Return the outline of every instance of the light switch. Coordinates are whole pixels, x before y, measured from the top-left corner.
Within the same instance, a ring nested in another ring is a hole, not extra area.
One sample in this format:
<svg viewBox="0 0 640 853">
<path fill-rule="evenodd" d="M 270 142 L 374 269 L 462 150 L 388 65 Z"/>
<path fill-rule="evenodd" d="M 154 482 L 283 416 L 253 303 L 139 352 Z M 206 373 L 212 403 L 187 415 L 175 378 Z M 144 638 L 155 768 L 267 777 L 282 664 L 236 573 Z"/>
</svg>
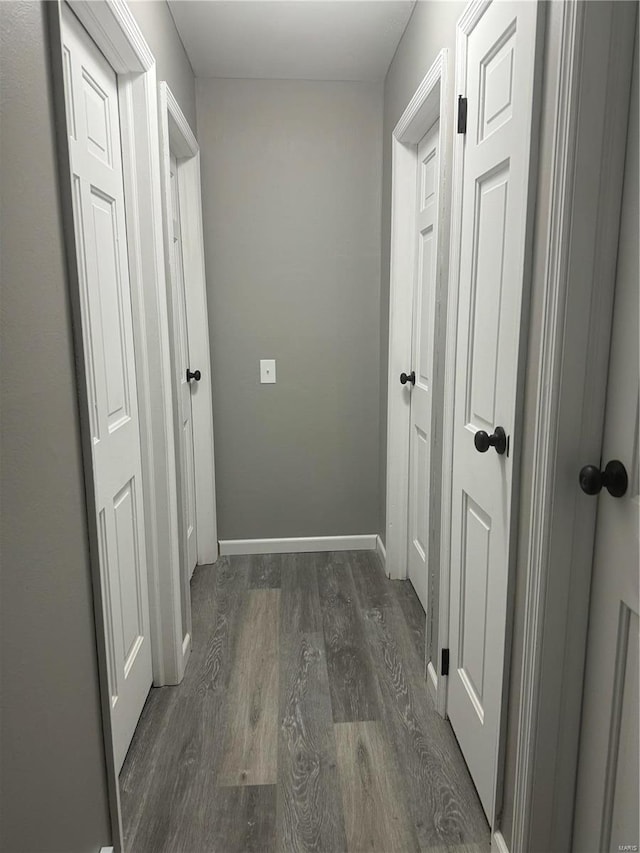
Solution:
<svg viewBox="0 0 640 853">
<path fill-rule="evenodd" d="M 275 359 L 260 359 L 260 383 L 265 384 L 276 383 L 276 363 Z"/>
</svg>

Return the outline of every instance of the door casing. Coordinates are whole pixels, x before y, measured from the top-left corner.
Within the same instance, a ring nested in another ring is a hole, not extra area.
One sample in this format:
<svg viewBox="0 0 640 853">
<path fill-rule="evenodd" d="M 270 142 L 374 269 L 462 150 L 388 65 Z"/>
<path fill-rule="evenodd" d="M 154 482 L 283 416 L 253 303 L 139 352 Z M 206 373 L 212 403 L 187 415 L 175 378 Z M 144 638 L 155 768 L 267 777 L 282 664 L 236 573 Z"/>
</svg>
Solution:
<svg viewBox="0 0 640 853">
<path fill-rule="evenodd" d="M 135 356 L 124 191 L 117 76 L 67 4 L 61 8 L 65 57 L 66 108 L 69 117 L 68 134 L 74 201 L 74 222 L 77 245 L 83 339 L 92 440 L 92 471 L 100 537 L 100 564 L 110 679 L 110 711 L 116 767 L 120 770 L 152 683 L 152 659 L 141 438 L 138 408 L 138 371 Z"/>
<path fill-rule="evenodd" d="M 177 498 L 168 317 L 166 299 L 158 131 L 158 96 L 155 60 L 128 6 L 118 0 L 68 0 L 68 4 L 117 75 L 123 161 L 123 173 L 138 389 L 151 628 L 154 685 L 178 684 L 183 675 L 183 639 L 181 632 Z M 88 409 L 71 186 L 64 87 L 61 11 L 61 0 L 47 4 L 54 102 L 56 115 L 59 186 L 63 218 L 73 327 L 80 429 L 83 452 L 87 525 L 102 714 L 103 734 L 113 847 L 116 853 L 123 848 L 117 771 L 112 749 L 106 641 L 102 599 Z"/>
<path fill-rule="evenodd" d="M 589 461 L 601 457 L 609 349 L 633 51 L 635 3 L 596 3 L 550 3 L 548 57 L 544 115 L 549 117 L 547 169 L 540 171 L 539 197 L 548 199 L 535 259 L 534 288 L 540 292 L 540 339 L 530 343 L 531 392 L 528 445 L 530 482 L 521 548 L 521 571 L 525 580 L 522 652 L 518 689 L 519 707 L 515 723 L 517 740 L 511 852 L 522 853 L 530 849 L 570 849 L 574 802 L 596 505 L 579 491 L 578 472 Z"/>
<path fill-rule="evenodd" d="M 172 280 L 172 267 L 169 255 L 171 243 L 170 225 L 172 220 L 170 182 L 170 157 L 172 152 L 178 161 L 178 184 L 179 188 L 187 323 L 189 335 L 189 356 L 192 369 L 199 368 L 203 375 L 191 395 L 195 465 L 195 489 L 197 541 L 197 564 L 204 565 L 215 562 L 219 553 L 217 529 L 213 419 L 212 410 L 212 383 L 203 235 L 199 145 L 168 84 L 164 81 L 159 84 L 160 140 L 165 241 L 165 267 L 167 274 L 167 302 L 171 307 L 171 292 L 177 285 Z M 176 464 L 180 465 L 180 452 L 176 442 Z M 171 312 L 170 323 L 175 322 Z"/>
</svg>

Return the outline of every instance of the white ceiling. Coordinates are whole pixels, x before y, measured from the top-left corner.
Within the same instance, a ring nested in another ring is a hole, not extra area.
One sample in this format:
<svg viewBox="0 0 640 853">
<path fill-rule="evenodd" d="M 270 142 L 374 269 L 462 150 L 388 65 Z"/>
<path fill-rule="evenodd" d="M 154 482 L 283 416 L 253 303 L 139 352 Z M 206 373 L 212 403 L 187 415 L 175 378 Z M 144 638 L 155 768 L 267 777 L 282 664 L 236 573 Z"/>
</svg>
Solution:
<svg viewBox="0 0 640 853">
<path fill-rule="evenodd" d="M 209 77 L 383 81 L 416 0 L 169 0 L 170 9 L 197 77 Z"/>
</svg>

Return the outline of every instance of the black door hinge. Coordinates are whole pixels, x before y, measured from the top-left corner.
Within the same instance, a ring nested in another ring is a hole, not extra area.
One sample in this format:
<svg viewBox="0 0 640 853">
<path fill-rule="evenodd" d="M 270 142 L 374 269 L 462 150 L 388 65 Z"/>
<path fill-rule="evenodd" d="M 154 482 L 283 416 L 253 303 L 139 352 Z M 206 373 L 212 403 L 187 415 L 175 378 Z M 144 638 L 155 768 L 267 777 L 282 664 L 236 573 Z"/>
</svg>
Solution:
<svg viewBox="0 0 640 853">
<path fill-rule="evenodd" d="M 441 675 L 448 676 L 449 672 L 449 648 L 445 649 L 443 648 L 441 652 Z"/>
<path fill-rule="evenodd" d="M 467 98 L 459 95 L 458 100 L 458 113 L 457 134 L 466 134 L 467 130 Z"/>
</svg>

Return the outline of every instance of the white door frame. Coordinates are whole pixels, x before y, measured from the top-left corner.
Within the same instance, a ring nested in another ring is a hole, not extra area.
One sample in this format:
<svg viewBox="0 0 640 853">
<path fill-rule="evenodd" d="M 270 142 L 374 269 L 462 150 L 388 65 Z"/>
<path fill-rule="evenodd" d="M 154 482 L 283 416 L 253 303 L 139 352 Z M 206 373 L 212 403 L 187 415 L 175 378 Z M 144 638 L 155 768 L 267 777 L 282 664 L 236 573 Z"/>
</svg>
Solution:
<svg viewBox="0 0 640 853">
<path fill-rule="evenodd" d="M 625 3 L 596 4 L 565 2 L 549 13 L 559 15 L 556 51 L 560 58 L 553 82 L 553 149 L 548 184 L 550 202 L 542 285 L 544 297 L 536 379 L 533 466 L 528 549 L 525 570 L 526 594 L 514 804 L 512 853 L 525 853 L 532 849 L 570 849 L 574 806 L 589 599 L 597 503 L 580 493 L 577 475 L 582 465 L 601 458 L 610 339 L 634 35 L 634 5 Z"/>
<path fill-rule="evenodd" d="M 117 74 L 121 122 L 126 214 L 141 432 L 143 482 L 145 486 L 145 524 L 147 543 L 154 685 L 179 684 L 186 665 L 180 599 L 178 518 L 168 314 L 164 281 L 164 257 L 158 136 L 157 90 L 155 60 L 126 3 L 121 0 L 67 0 L 69 5 Z"/>
<path fill-rule="evenodd" d="M 200 566 L 215 562 L 218 556 L 211 370 L 202 213 L 199 145 L 167 82 L 159 82 L 160 143 L 165 257 L 165 268 L 167 275 L 167 303 L 172 306 L 171 293 L 177 286 L 173 276 L 169 253 L 172 242 L 170 230 L 172 219 L 170 181 L 170 157 L 172 152 L 178 160 L 178 182 L 180 201 L 183 265 L 190 362 L 193 369 L 200 368 L 203 376 L 191 396 L 195 470 L 197 561 Z M 176 424 L 178 415 L 178 393 L 174 378 L 174 395 Z M 180 464 L 179 442 L 176 441 L 176 465 Z M 174 319 L 171 311 L 170 317 L 173 324 Z"/>
<path fill-rule="evenodd" d="M 451 222 L 449 256 L 449 284 L 447 294 L 443 413 L 443 433 L 441 499 L 440 573 L 438 605 L 438 632 L 436 662 L 441 662 L 443 649 L 449 649 L 450 613 L 450 575 L 453 473 L 453 439 L 458 310 L 459 306 L 459 266 L 462 232 L 462 202 L 464 155 L 464 134 L 455 134 L 454 143 L 451 200 Z M 466 96 L 467 40 L 492 0 L 471 0 L 456 25 L 455 83 L 457 96 Z M 436 706 L 439 713 L 445 718 L 447 710 L 448 677 L 440 672 Z M 519 375 L 516 399 L 516 427 L 522 391 L 522 370 Z M 513 463 L 513 495 L 517 496 L 518 482 L 518 463 Z M 527 303 L 529 289 L 525 286 L 522 305 Z M 512 542 L 514 538 L 515 520 L 512 516 Z M 505 660 L 504 673 L 508 671 L 508 655 Z M 509 636 L 509 619 L 507 619 L 507 636 Z M 536 156 L 533 146 L 532 158 Z"/>
<path fill-rule="evenodd" d="M 443 297 L 447 281 L 447 264 L 443 206 L 446 198 L 444 179 L 448 166 L 446 159 L 449 119 L 447 104 L 447 49 L 442 49 L 405 109 L 392 134 L 392 176 L 388 386 L 387 424 L 386 571 L 391 579 L 407 578 L 410 417 L 410 403 L 399 382 L 400 372 L 409 370 L 412 356 L 413 310 L 415 270 L 415 228 L 417 145 L 436 120 L 440 120 L 439 134 L 440 166 L 438 178 L 439 194 L 439 222 L 437 252 L 436 297 L 438 303 Z M 431 460 L 438 460 L 438 448 L 434 448 Z"/>
<path fill-rule="evenodd" d="M 524 452 L 522 420 L 527 359 L 528 311 L 532 281 L 531 269 L 535 209 L 538 204 L 536 182 L 538 163 L 538 129 L 542 91 L 546 38 L 545 10 L 539 8 L 534 71 L 532 136 L 530 150 L 530 165 L 522 312 L 523 331 L 521 335 L 515 405 L 515 422 L 511 445 L 513 457 L 513 478 L 511 507 L 506 630 L 495 799 L 495 813 L 499 814 L 504 772 L 508 691 L 513 612 L 514 582 L 520 498 L 520 467 Z M 462 233 L 462 203 L 464 160 L 464 134 L 456 134 L 454 141 L 451 207 L 451 223 L 444 388 L 441 508 L 440 571 L 437 660 L 441 662 L 443 650 L 448 650 L 450 643 L 451 538 L 452 534 L 453 442 L 460 262 Z M 467 40 L 493 0 L 470 0 L 456 25 L 455 96 L 467 97 Z M 448 677 L 440 673 L 436 707 L 443 718 L 447 715 Z M 498 832 L 499 837 L 491 840 L 502 851 L 505 842 Z M 470 126 L 468 133 L 476 132 Z"/>
<path fill-rule="evenodd" d="M 155 60 L 125 0 L 68 0 L 69 5 L 118 76 L 125 202 L 140 421 L 154 685 L 180 683 L 185 664 L 179 580 L 180 572 L 177 494 L 168 317 L 165 284 L 158 123 L 158 102 Z M 83 449 L 87 519 L 106 768 L 113 845 L 116 851 L 123 850 L 118 781 L 112 746 L 106 645 L 93 482 L 91 446 L 84 364 L 79 289 L 74 228 L 64 85 L 61 10 L 61 1 L 47 4 L 57 131 L 58 158 L 71 306 L 73 314 L 81 441 Z"/>
</svg>

